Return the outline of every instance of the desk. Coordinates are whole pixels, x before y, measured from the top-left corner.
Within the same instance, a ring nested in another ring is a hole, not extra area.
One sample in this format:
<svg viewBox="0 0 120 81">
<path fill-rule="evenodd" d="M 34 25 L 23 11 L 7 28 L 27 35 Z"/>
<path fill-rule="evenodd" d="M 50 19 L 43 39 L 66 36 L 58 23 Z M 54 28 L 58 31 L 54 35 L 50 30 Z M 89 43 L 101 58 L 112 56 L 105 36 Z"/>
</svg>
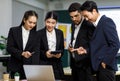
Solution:
<svg viewBox="0 0 120 81">
<path fill-rule="evenodd" d="M 14 79 L 10 79 L 9 81 L 16 81 Z M 2 78 L 0 81 L 4 81 Z M 21 81 L 21 80 L 20 79 L 20 81 Z"/>
<path fill-rule="evenodd" d="M 67 79 L 69 79 L 69 80 L 66 81 L 72 81 L 70 79 L 71 79 L 70 75 L 71 77 L 71 71 L 70 67 L 66 67 L 62 70 L 64 70 L 64 74 Z M 120 71 L 116 71 L 116 81 L 120 81 Z M 95 76 L 95 75 L 94 74 L 94 76 Z"/>
<path fill-rule="evenodd" d="M 7 68 L 9 57 L 10 59 L 10 55 L 6 55 L 0 54 L 0 62 L 2 62 L 4 67 L 5 65 Z"/>
<path fill-rule="evenodd" d="M 0 81 L 4 81 L 2 78 Z M 9 79 L 11 80 L 8 81 L 15 81 L 13 80 Z"/>
<path fill-rule="evenodd" d="M 71 75 L 71 71 L 70 67 L 66 67 L 62 70 L 64 70 L 64 75 Z M 120 75 L 120 71 L 116 71 L 116 75 Z"/>
<path fill-rule="evenodd" d="M 0 54 L 0 62 L 7 62 L 10 56 L 11 55 L 6 55 Z"/>
<path fill-rule="evenodd" d="M 9 81 L 16 81 L 13 79 L 9 79 Z M 18 80 L 21 81 L 28 81 L 26 80 Z M 57 81 L 63 81 L 61 80 L 54 80 Z M 2 78 L 0 81 L 4 81 Z"/>
</svg>

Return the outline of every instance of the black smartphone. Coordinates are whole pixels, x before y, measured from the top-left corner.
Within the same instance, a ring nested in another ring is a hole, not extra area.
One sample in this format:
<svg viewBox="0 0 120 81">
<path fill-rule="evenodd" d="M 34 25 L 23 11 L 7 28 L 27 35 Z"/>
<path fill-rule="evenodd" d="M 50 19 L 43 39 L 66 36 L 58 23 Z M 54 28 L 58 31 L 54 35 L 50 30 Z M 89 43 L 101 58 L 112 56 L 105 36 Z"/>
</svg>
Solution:
<svg viewBox="0 0 120 81">
<path fill-rule="evenodd" d="M 57 50 L 55 51 L 51 51 L 51 54 L 58 54 L 62 52 L 61 50 Z"/>
</svg>

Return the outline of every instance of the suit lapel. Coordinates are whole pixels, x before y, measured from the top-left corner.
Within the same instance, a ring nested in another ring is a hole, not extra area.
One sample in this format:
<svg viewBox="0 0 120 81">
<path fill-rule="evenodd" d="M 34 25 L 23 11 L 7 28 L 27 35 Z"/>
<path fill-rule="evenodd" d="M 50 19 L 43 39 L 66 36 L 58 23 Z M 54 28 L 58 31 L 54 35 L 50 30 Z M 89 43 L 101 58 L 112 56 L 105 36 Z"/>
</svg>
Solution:
<svg viewBox="0 0 120 81">
<path fill-rule="evenodd" d="M 17 38 L 18 42 L 18 46 L 19 45 L 21 49 L 23 49 L 23 45 L 22 32 L 22 27 L 19 27 L 18 31 L 16 32 L 17 36 L 18 40 Z"/>
<path fill-rule="evenodd" d="M 56 29 L 55 28 L 56 37 L 56 50 L 58 47 L 57 46 L 59 46 L 60 37 Z"/>
<path fill-rule="evenodd" d="M 102 26 L 101 25 L 103 24 L 101 24 L 104 16 L 102 16 L 99 21 L 97 26 L 96 27 L 96 28 L 92 37 L 93 40 L 94 38 L 95 37 L 97 33 L 100 29 Z"/>
<path fill-rule="evenodd" d="M 80 36 L 82 32 L 81 33 L 81 29 L 85 27 L 84 24 L 85 20 L 83 20 L 82 25 L 81 23 L 80 28 L 77 35 L 77 39 L 79 39 L 79 35 Z"/>
<path fill-rule="evenodd" d="M 44 43 L 43 44 L 45 45 L 46 49 L 50 49 L 48 47 L 48 41 L 46 31 L 46 30 L 45 28 L 42 34 L 43 38 L 42 36 L 42 40 Z"/>
<path fill-rule="evenodd" d="M 93 40 L 94 38 L 95 37 L 97 32 L 99 28 L 99 26 L 97 26 L 92 37 Z"/>
<path fill-rule="evenodd" d="M 77 45 L 78 47 L 78 39 L 81 39 L 81 32 L 82 34 L 81 30 L 84 26 L 84 23 L 83 25 L 84 21 L 83 20 L 83 23 L 81 24 L 77 35 L 74 47 L 76 48 Z M 74 39 L 74 34 L 73 37 Z M 74 26 L 74 28 L 75 28 L 75 27 Z M 75 29 L 74 30 L 75 32 Z"/>
<path fill-rule="evenodd" d="M 71 43 L 72 44 L 74 38 L 75 26 L 73 23 L 71 28 L 72 32 Z"/>
<path fill-rule="evenodd" d="M 30 43 L 32 43 L 32 39 L 34 38 L 33 35 L 34 35 L 32 31 L 30 31 L 30 32 L 27 43 L 25 49 L 29 47 Z"/>
</svg>

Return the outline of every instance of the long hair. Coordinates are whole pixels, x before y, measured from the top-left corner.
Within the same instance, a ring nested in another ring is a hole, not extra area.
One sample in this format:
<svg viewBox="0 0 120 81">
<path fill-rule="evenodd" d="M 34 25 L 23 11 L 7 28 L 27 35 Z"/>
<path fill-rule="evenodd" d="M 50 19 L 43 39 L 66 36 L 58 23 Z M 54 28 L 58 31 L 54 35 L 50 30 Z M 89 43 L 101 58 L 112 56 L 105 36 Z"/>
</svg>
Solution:
<svg viewBox="0 0 120 81">
<path fill-rule="evenodd" d="M 26 20 L 31 16 L 35 16 L 38 20 L 38 15 L 35 11 L 31 10 L 27 11 L 24 13 L 24 15 L 22 21 L 20 25 L 20 27 L 25 24 L 24 22 L 24 18 Z M 37 25 L 37 23 L 33 29 L 34 30 L 36 30 Z"/>
</svg>

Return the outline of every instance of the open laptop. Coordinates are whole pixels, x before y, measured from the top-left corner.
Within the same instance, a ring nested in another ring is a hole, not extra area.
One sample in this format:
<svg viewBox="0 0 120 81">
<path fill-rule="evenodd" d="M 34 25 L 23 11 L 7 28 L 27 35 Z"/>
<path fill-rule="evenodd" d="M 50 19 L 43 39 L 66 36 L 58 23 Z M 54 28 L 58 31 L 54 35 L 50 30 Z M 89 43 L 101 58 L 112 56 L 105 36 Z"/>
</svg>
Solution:
<svg viewBox="0 0 120 81">
<path fill-rule="evenodd" d="M 24 69 L 26 75 L 27 81 L 55 81 L 53 70 L 52 66 L 50 65 L 23 65 Z"/>
</svg>

